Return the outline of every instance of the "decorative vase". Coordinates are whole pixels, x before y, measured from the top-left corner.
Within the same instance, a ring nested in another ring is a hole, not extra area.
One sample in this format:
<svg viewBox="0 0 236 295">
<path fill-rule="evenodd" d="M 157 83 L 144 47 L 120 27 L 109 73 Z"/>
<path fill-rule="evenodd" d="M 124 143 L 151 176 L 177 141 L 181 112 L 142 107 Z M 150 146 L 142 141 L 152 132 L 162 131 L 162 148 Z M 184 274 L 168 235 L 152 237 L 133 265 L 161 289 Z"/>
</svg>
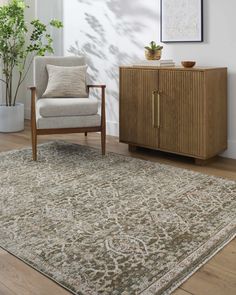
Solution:
<svg viewBox="0 0 236 295">
<path fill-rule="evenodd" d="M 18 103 L 14 106 L 12 106 L 0 105 L 0 132 L 5 132 L 3 133 L 12 132 L 18 132 L 24 130 L 24 104 L 20 103 Z"/>
<path fill-rule="evenodd" d="M 161 58 L 162 50 L 145 50 L 145 55 L 147 60 L 160 60 Z"/>
</svg>

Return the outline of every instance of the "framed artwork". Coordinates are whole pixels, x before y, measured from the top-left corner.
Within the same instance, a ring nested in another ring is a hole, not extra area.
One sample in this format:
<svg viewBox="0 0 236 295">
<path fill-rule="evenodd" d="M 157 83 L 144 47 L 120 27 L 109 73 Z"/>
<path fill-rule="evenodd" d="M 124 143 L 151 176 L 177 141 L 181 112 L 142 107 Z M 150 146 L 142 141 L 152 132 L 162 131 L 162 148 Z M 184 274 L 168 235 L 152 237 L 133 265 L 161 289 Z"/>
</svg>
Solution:
<svg viewBox="0 0 236 295">
<path fill-rule="evenodd" d="M 161 0 L 161 42 L 165 43 L 172 42 L 203 42 L 203 0 Z"/>
</svg>

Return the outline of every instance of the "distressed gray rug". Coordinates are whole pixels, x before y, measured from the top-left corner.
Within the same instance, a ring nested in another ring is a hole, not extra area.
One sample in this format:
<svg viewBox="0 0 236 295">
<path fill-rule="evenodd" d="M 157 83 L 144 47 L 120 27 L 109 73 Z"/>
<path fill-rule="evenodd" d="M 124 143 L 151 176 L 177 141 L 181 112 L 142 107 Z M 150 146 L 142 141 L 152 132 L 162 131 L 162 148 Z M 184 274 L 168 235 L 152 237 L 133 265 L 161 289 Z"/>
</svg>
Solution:
<svg viewBox="0 0 236 295">
<path fill-rule="evenodd" d="M 58 142 L 39 146 L 39 159 L 37 163 L 31 161 L 31 150 L 27 149 L 0 154 L 0 246 L 70 290 L 76 294 L 91 295 L 125 295 L 140 294 L 144 295 L 169 294 L 235 236 L 236 199 L 236 182 L 204 175 L 185 170 L 110 153 L 102 158 L 100 151 L 86 147 Z"/>
</svg>

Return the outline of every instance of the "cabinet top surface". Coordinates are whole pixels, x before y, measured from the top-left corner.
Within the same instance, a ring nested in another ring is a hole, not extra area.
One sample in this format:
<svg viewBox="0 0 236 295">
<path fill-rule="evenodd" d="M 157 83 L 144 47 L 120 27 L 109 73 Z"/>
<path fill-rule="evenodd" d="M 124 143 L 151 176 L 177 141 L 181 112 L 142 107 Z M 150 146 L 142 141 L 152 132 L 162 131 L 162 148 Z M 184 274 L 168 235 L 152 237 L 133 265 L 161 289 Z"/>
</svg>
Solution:
<svg viewBox="0 0 236 295">
<path fill-rule="evenodd" d="M 223 70 L 221 69 L 227 70 L 227 67 L 198 67 L 198 66 L 191 68 L 185 68 L 181 66 L 168 67 L 160 66 L 162 67 L 154 66 L 136 66 L 129 65 L 125 66 L 120 66 L 120 69 L 139 69 L 154 70 L 158 70 L 162 69 L 167 70 L 173 70 L 196 71 L 204 71 L 219 70 Z"/>
</svg>

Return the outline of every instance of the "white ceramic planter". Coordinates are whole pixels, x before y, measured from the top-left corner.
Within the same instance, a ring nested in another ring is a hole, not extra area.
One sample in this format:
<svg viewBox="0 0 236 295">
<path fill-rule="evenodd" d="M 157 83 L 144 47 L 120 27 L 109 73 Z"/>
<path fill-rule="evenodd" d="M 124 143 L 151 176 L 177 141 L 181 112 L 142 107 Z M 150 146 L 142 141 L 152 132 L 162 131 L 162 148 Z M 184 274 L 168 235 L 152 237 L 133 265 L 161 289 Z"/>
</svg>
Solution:
<svg viewBox="0 0 236 295">
<path fill-rule="evenodd" d="M 24 130 L 24 104 L 18 103 L 14 106 L 10 106 L 0 105 L 0 132 L 18 132 Z"/>
</svg>

